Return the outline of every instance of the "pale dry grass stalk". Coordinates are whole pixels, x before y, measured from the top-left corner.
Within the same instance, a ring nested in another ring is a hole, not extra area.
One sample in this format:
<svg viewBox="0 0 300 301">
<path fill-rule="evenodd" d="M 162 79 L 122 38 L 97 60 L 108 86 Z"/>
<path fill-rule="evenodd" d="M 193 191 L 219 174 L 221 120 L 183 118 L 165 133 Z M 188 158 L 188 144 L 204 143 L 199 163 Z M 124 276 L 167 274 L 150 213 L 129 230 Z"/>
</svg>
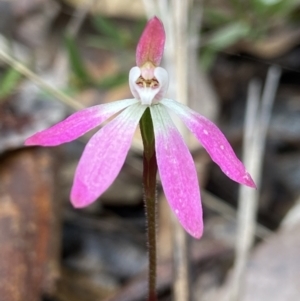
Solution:
<svg viewBox="0 0 300 301">
<path fill-rule="evenodd" d="M 172 51 L 176 52 L 173 55 L 175 64 L 175 76 L 176 80 L 175 99 L 188 106 L 188 77 L 187 73 L 188 61 L 188 14 L 189 12 L 188 1 L 172 0 L 172 14 L 174 29 L 173 28 L 175 46 Z M 186 301 L 190 300 L 189 273 L 188 238 L 186 233 L 173 214 L 172 222 L 173 226 L 173 248 L 174 264 L 173 269 L 174 273 L 173 292 L 173 301 Z M 179 129 L 185 139 L 188 139 L 188 133 L 186 128 L 181 125 Z"/>
<path fill-rule="evenodd" d="M 23 64 L 20 62 L 16 60 L 7 53 L 4 51 L 0 49 L 0 60 L 1 60 L 16 70 L 21 74 L 36 84 L 39 88 L 43 90 L 55 98 L 59 101 L 67 106 L 73 110 L 79 110 L 83 108 L 83 106 L 78 102 L 61 91 L 50 85 L 45 81 L 38 75 L 29 69 Z"/>
<path fill-rule="evenodd" d="M 83 4 L 78 6 L 74 15 L 71 19 L 68 25 L 66 30 L 67 34 L 74 38 L 76 37 L 87 15 L 96 2 L 98 0 L 86 0 Z"/>
<path fill-rule="evenodd" d="M 145 10 L 146 15 L 148 19 L 149 19 L 155 15 L 157 14 L 157 7 L 155 1 L 147 0 L 142 0 L 143 2 L 143 3 Z"/>
<path fill-rule="evenodd" d="M 230 299 L 228 300 L 239 300 L 241 292 L 241 286 L 243 283 L 244 273 L 250 250 L 253 240 L 253 233 L 255 226 L 255 219 L 257 203 L 258 191 L 247 187 L 241 186 L 239 192 L 239 202 L 237 218 L 236 257 L 233 270 L 231 286 Z M 253 156 L 258 154 L 252 153 L 258 148 L 254 144 L 254 139 L 256 124 L 256 117 L 258 113 L 261 85 L 257 80 L 252 80 L 249 85 L 246 111 L 245 122 L 245 134 L 243 152 L 243 161 L 246 167 L 256 182 L 256 178 L 253 173 L 258 166 L 253 166 Z"/>
<path fill-rule="evenodd" d="M 237 221 L 238 223 L 236 245 L 236 257 L 233 269 L 232 279 L 229 297 L 229 301 L 237 301 L 241 300 L 245 278 L 245 273 L 250 251 L 254 241 L 255 230 L 256 226 L 256 217 L 261 183 L 263 159 L 264 155 L 266 137 L 271 115 L 273 105 L 281 72 L 278 67 L 273 66 L 269 68 L 260 106 L 260 84 L 256 81 L 252 81 L 249 86 L 245 122 L 245 138 L 243 150 L 243 161 L 250 174 L 251 174 L 257 186 L 256 190 L 244 186 L 240 186 L 239 196 L 238 217 Z"/>
</svg>

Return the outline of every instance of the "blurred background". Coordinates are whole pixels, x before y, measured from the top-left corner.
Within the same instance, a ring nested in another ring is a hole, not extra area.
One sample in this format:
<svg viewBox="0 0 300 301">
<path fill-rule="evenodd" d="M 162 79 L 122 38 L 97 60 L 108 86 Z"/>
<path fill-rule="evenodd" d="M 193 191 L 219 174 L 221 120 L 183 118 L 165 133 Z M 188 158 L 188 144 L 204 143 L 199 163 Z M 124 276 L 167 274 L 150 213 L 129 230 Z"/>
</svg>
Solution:
<svg viewBox="0 0 300 301">
<path fill-rule="evenodd" d="M 300 1 L 296 0 L 190 0 L 184 11 L 177 0 L 156 2 L 137 0 L 0 0 L 0 301 L 86 301 L 90 300 L 121 301 L 145 300 L 147 289 L 147 248 L 142 186 L 142 146 L 139 132 L 137 132 L 125 164 L 117 179 L 98 201 L 85 209 L 75 210 L 69 202 L 69 193 L 78 160 L 92 132 L 71 143 L 54 148 L 24 147 L 24 140 L 31 135 L 54 124 L 80 108 L 132 97 L 128 85 L 128 72 L 135 64 L 135 48 L 148 17 L 155 11 L 166 24 L 167 40 L 164 65 L 171 75 L 177 75 L 170 87 L 170 96 L 181 102 L 174 90 L 181 85 L 178 54 L 185 53 L 183 64 L 187 77 L 187 94 L 185 102 L 193 108 L 218 124 L 258 184 L 256 192 L 239 188 L 238 184 L 228 179 L 211 160 L 200 144 L 185 133 L 198 170 L 204 209 L 205 232 L 201 241 L 186 237 L 181 246 L 176 243 L 171 213 L 160 186 L 158 186 L 159 215 L 158 230 L 158 286 L 159 300 L 197 300 L 206 301 L 225 300 L 225 296 L 236 296 L 228 300 L 300 301 L 300 73 Z M 174 253 L 182 247 L 188 263 L 188 295 L 185 299 L 174 296 Z"/>
</svg>

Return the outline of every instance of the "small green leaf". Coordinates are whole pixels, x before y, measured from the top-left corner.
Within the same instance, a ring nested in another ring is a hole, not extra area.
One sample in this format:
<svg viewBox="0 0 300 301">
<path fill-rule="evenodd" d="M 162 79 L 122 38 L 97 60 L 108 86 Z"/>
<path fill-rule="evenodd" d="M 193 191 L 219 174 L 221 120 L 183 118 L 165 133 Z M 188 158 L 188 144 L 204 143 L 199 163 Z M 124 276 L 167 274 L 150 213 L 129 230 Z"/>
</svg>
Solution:
<svg viewBox="0 0 300 301">
<path fill-rule="evenodd" d="M 98 82 L 97 86 L 100 88 L 107 89 L 115 87 L 125 83 L 128 81 L 128 73 L 118 73 L 118 74 L 104 78 L 100 81 Z"/>
<path fill-rule="evenodd" d="M 1 79 L 0 84 L 0 98 L 4 98 L 12 94 L 17 85 L 22 77 L 22 75 L 17 71 L 13 68 L 8 69 Z"/>
<path fill-rule="evenodd" d="M 106 36 L 111 38 L 118 42 L 121 45 L 123 43 L 123 39 L 121 34 L 120 33 L 120 29 L 118 28 L 108 19 L 98 15 L 92 19 L 92 21 L 94 25 L 100 32 Z"/>
<path fill-rule="evenodd" d="M 201 51 L 200 60 L 200 64 L 202 68 L 202 70 L 207 71 L 211 68 L 216 58 L 217 54 L 218 53 L 214 50 L 210 48 L 206 48 Z"/>
<path fill-rule="evenodd" d="M 246 37 L 250 34 L 251 30 L 250 26 L 247 24 L 243 22 L 236 22 L 234 23 L 226 26 L 214 32 L 211 36 L 206 46 L 207 47 L 213 48 L 215 50 L 221 50 L 233 44 L 242 38 Z"/>
<path fill-rule="evenodd" d="M 233 20 L 234 17 L 228 15 L 221 10 L 209 8 L 206 8 L 203 15 L 204 19 L 209 25 L 209 26 L 213 26 L 224 25 L 224 23 L 227 23 Z"/>
<path fill-rule="evenodd" d="M 280 16 L 286 16 L 299 6 L 299 1 L 297 0 L 252 0 L 252 4 L 256 12 L 264 15 L 270 18 L 274 17 L 275 15 Z"/>
<path fill-rule="evenodd" d="M 66 35 L 65 38 L 66 47 L 68 54 L 70 65 L 74 74 L 76 77 L 76 81 L 83 85 L 87 85 L 93 82 L 93 81 L 87 71 L 83 61 L 77 47 L 74 39 L 70 35 Z"/>
<path fill-rule="evenodd" d="M 120 49 L 120 46 L 118 42 L 117 42 L 113 39 L 106 37 L 93 36 L 89 36 L 87 40 L 87 46 L 92 47 L 93 47 L 105 50 L 109 50 L 116 49 L 116 50 Z"/>
</svg>

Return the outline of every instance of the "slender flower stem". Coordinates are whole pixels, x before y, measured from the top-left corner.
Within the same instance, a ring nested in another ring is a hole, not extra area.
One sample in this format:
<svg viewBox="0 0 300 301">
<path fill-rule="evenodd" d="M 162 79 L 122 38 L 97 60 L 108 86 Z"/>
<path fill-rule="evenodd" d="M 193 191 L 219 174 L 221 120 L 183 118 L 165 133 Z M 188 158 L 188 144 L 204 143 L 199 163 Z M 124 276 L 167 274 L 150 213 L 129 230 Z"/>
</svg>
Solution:
<svg viewBox="0 0 300 301">
<path fill-rule="evenodd" d="M 144 146 L 143 163 L 143 174 L 144 196 L 147 224 L 148 247 L 149 261 L 149 280 L 148 278 L 149 292 L 148 301 L 157 301 L 156 290 L 156 220 L 157 212 L 156 183 L 157 165 L 155 151 L 155 145 L 153 127 L 152 121 L 149 108 L 145 112 L 141 119 L 140 123 L 140 127 Z"/>
</svg>

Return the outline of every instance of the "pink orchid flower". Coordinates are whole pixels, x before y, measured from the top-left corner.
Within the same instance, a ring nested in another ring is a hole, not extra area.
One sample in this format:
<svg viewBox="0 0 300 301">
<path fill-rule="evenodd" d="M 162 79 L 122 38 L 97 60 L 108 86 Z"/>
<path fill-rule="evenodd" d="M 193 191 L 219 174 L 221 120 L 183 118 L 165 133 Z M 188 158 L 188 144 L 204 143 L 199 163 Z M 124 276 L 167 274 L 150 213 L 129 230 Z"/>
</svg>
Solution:
<svg viewBox="0 0 300 301">
<path fill-rule="evenodd" d="M 168 85 L 168 74 L 166 70 L 159 66 L 163 53 L 165 40 L 164 26 L 158 18 L 154 17 L 148 22 L 137 46 L 136 57 L 137 66 L 133 67 L 129 73 L 129 85 L 134 98 L 117 101 L 107 104 L 97 105 L 77 112 L 61 122 L 48 129 L 37 133 L 26 140 L 26 145 L 54 146 L 71 141 L 75 139 L 101 124 L 116 113 L 120 114 L 99 130 L 88 142 L 77 167 L 71 192 L 71 201 L 75 208 L 84 207 L 94 202 L 113 182 L 122 168 L 136 129 L 145 110 L 149 107 L 153 123 L 155 138 L 155 146 L 158 168 L 163 188 L 167 199 L 173 211 L 187 232 L 197 238 L 201 237 L 203 230 L 202 210 L 197 173 L 193 160 L 188 148 L 169 115 L 169 111 L 177 114 L 187 127 L 198 139 L 211 157 L 228 177 L 237 182 L 251 187 L 255 187 L 253 180 L 235 154 L 229 143 L 217 126 L 207 119 L 184 105 L 173 100 L 164 98 Z"/>
</svg>

